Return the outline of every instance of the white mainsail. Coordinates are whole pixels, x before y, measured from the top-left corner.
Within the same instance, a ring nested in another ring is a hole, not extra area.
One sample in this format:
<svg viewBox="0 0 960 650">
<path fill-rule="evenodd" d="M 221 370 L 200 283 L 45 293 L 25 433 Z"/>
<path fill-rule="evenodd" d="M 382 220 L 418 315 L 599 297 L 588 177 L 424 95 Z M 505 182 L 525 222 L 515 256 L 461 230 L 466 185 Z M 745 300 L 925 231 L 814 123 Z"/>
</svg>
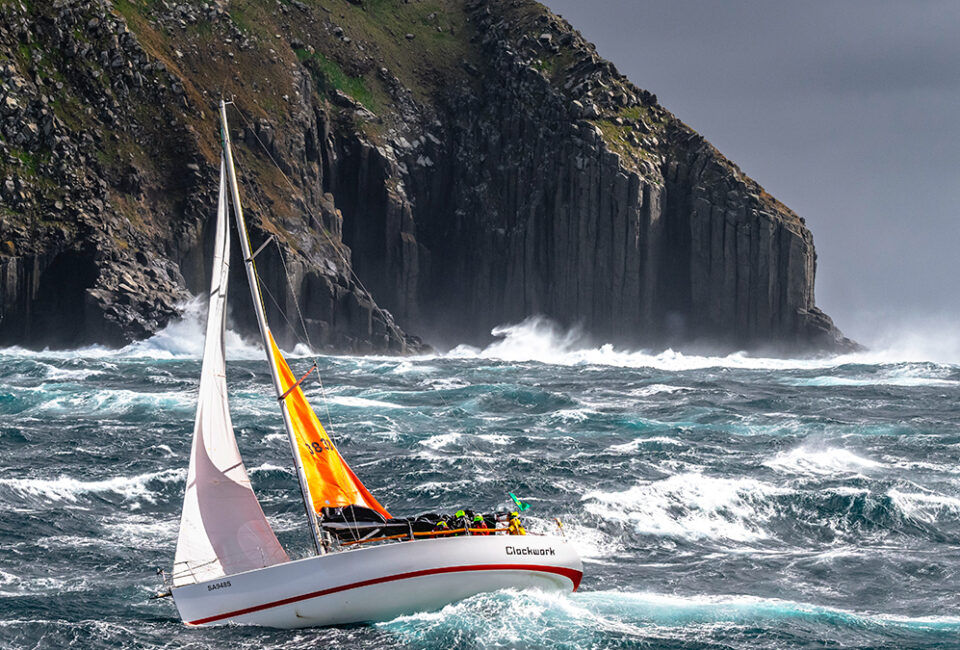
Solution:
<svg viewBox="0 0 960 650">
<path fill-rule="evenodd" d="M 212 278 L 195 427 L 174 567 L 173 585 L 180 586 L 289 561 L 288 557 L 273 532 L 252 489 L 249 478 L 237 446 L 228 404 L 225 370 L 224 336 L 230 251 L 225 164 L 221 158 L 221 172 Z"/>
</svg>

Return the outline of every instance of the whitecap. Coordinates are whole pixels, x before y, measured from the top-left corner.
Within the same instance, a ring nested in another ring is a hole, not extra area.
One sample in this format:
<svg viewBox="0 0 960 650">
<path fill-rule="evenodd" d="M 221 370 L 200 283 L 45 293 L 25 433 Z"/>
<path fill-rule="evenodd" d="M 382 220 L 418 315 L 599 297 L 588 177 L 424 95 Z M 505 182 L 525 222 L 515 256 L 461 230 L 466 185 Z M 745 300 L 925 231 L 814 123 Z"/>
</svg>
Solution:
<svg viewBox="0 0 960 650">
<path fill-rule="evenodd" d="M 616 558 L 624 551 L 624 545 L 620 540 L 592 526 L 582 524 L 574 520 L 561 519 L 563 525 L 562 530 L 558 527 L 555 520 L 526 516 L 525 525 L 528 531 L 538 534 L 561 536 L 574 547 L 582 559 L 586 561 L 600 561 L 607 558 Z"/>
<path fill-rule="evenodd" d="M 196 396 L 191 392 L 139 392 L 123 389 L 102 389 L 91 392 L 73 392 L 57 394 L 51 398 L 28 408 L 29 413 L 72 414 L 80 414 L 84 416 L 96 415 L 100 417 L 126 413 L 139 408 L 145 408 L 167 412 L 178 411 L 191 411 L 195 408 Z"/>
<path fill-rule="evenodd" d="M 629 442 L 612 445 L 606 449 L 611 452 L 619 454 L 633 453 L 638 451 L 643 445 L 652 444 L 663 444 L 680 446 L 684 446 L 683 442 L 672 438 L 661 436 L 654 436 L 652 437 L 635 439 Z"/>
<path fill-rule="evenodd" d="M 49 380 L 62 380 L 66 379 L 75 380 L 82 380 L 99 375 L 103 375 L 103 370 L 92 368 L 70 368 L 47 363 L 37 360 L 37 364 L 45 370 L 45 378 Z"/>
<path fill-rule="evenodd" d="M 437 450 L 457 442 L 464 435 L 460 433 L 447 433 L 445 434 L 438 434 L 424 440 L 419 441 L 419 444 L 427 447 L 431 449 Z"/>
<path fill-rule="evenodd" d="M 511 444 L 511 438 L 502 434 L 481 434 L 476 436 L 477 438 L 489 443 L 502 446 Z"/>
<path fill-rule="evenodd" d="M 627 394 L 638 397 L 647 397 L 660 394 L 669 394 L 692 391 L 693 389 L 686 387 L 677 386 L 662 384 L 653 384 L 644 386 L 627 391 Z"/>
<path fill-rule="evenodd" d="M 36 497 L 49 501 L 62 501 L 76 503 L 82 495 L 105 493 L 113 493 L 122 496 L 125 501 L 143 500 L 153 503 L 157 494 L 147 486 L 152 482 L 160 482 L 183 481 L 186 476 L 186 468 L 165 470 L 128 477 L 122 476 L 102 480 L 84 481 L 64 475 L 52 479 L 30 478 L 0 478 L 0 485 L 23 496 Z"/>
<path fill-rule="evenodd" d="M 948 514 L 955 519 L 960 512 L 960 498 L 932 493 L 907 493 L 894 488 L 889 490 L 887 494 L 893 503 L 906 517 L 927 523 L 933 524 L 942 518 L 944 514 Z"/>
<path fill-rule="evenodd" d="M 643 592 L 599 591 L 575 594 L 572 598 L 591 610 L 624 616 L 632 620 L 652 622 L 661 625 L 689 626 L 693 624 L 723 622 L 746 624 L 759 621 L 795 618 L 814 619 L 825 619 L 857 628 L 868 626 L 938 627 L 955 628 L 960 632 L 960 616 L 933 616 L 911 617 L 882 613 L 862 612 L 774 598 L 767 598 L 748 595 L 717 595 L 711 594 L 679 595 Z"/>
<path fill-rule="evenodd" d="M 719 368 L 775 371 L 829 369 L 851 364 L 874 365 L 887 365 L 915 361 L 940 360 L 943 354 L 928 355 L 930 349 L 920 350 L 915 347 L 893 346 L 877 350 L 807 358 L 775 358 L 754 356 L 742 351 L 720 356 L 688 354 L 670 349 L 659 352 L 647 350 L 621 350 L 610 344 L 595 346 L 579 327 L 566 330 L 543 316 L 534 316 L 517 323 L 501 325 L 492 329 L 491 334 L 499 339 L 483 349 L 467 345 L 459 345 L 444 356 L 455 359 L 488 359 L 512 362 L 536 362 L 560 365 L 590 365 L 656 369 L 668 371 L 682 371 Z"/>
<path fill-rule="evenodd" d="M 98 345 L 93 345 L 67 350 L 54 350 L 48 349 L 38 352 L 17 346 L 0 349 L 0 355 L 12 357 L 29 357 L 49 359 L 101 359 L 106 358 L 161 359 L 201 359 L 205 334 L 206 302 L 202 297 L 195 297 L 179 306 L 181 317 L 173 320 L 161 330 L 147 339 L 135 342 L 119 349 Z M 262 347 L 248 343 L 238 333 L 228 329 L 225 338 L 227 359 L 263 359 Z"/>
<path fill-rule="evenodd" d="M 402 409 L 407 407 L 400 405 L 382 401 L 369 399 L 355 396 L 343 396 L 335 395 L 333 396 L 328 396 L 327 401 L 331 404 L 354 408 L 375 408 Z"/>
<path fill-rule="evenodd" d="M 787 379 L 783 383 L 796 386 L 817 387 L 841 387 L 882 386 L 917 387 L 923 386 L 940 387 L 953 387 L 960 386 L 960 381 L 928 377 L 906 376 L 854 377 L 819 376 L 811 378 Z"/>
<path fill-rule="evenodd" d="M 130 547 L 164 549 L 170 548 L 176 541 L 179 530 L 179 521 L 174 519 L 159 519 L 155 516 L 134 515 L 125 517 L 122 521 L 112 521 L 105 523 L 103 527 L 107 538 L 117 545 Z"/>
<path fill-rule="evenodd" d="M 288 474 L 292 474 L 295 472 L 289 467 L 276 465 L 266 462 L 256 466 L 248 468 L 248 473 L 253 474 L 261 472 L 280 472 Z"/>
<path fill-rule="evenodd" d="M 953 616 L 910 617 L 878 613 L 860 612 L 793 601 L 744 595 L 681 595 L 626 591 L 619 589 L 562 594 L 554 592 L 505 590 L 476 596 L 447 606 L 438 611 L 419 613 L 376 624 L 419 646 L 440 644 L 462 630 L 471 630 L 471 638 L 482 639 L 482 647 L 596 647 L 598 631 L 619 637 L 619 645 L 656 645 L 655 639 L 672 639 L 671 645 L 689 645 L 691 638 L 717 629 L 730 630 L 797 619 L 842 626 L 859 633 L 865 628 L 933 629 L 943 631 L 960 631 L 960 618 Z"/>
<path fill-rule="evenodd" d="M 710 477 L 697 472 L 674 475 L 662 480 L 642 483 L 622 492 L 590 492 L 583 496 L 588 511 L 608 520 L 631 526 L 639 533 L 689 539 L 723 539 L 740 542 L 750 542 L 769 537 L 762 524 L 775 516 L 775 507 L 770 501 L 771 496 L 788 493 L 788 490 L 749 478 L 733 479 Z"/>
<path fill-rule="evenodd" d="M 596 414 L 596 411 L 580 408 L 559 409 L 549 414 L 552 418 L 556 418 L 563 422 L 582 422 L 588 419 L 593 415 Z"/>
<path fill-rule="evenodd" d="M 883 463 L 859 456 L 846 449 L 829 447 L 821 448 L 813 448 L 801 446 L 787 451 L 781 452 L 772 459 L 765 461 L 764 465 L 782 473 L 810 476 L 824 476 L 857 474 L 863 471 L 883 467 Z"/>
</svg>

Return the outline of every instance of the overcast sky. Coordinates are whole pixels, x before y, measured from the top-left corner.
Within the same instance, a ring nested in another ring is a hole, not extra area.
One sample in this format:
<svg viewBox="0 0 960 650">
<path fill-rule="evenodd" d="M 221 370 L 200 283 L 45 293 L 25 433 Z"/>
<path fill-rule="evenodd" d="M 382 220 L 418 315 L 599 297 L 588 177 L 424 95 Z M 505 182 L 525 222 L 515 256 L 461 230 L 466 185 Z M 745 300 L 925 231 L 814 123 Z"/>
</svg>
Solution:
<svg viewBox="0 0 960 650">
<path fill-rule="evenodd" d="M 847 334 L 870 343 L 886 323 L 960 322 L 960 15 L 960 0 L 911 1 L 807 0 L 546 0 L 637 85 L 657 94 L 661 104 L 699 132 L 765 188 L 805 218 L 814 235 L 818 255 L 817 302 Z"/>
</svg>

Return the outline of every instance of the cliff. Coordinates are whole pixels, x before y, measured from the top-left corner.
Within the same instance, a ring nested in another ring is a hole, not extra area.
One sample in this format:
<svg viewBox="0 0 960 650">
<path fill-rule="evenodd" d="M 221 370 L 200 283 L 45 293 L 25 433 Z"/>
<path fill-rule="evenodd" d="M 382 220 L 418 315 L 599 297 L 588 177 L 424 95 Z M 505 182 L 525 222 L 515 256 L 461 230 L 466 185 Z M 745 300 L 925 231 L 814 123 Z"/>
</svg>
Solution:
<svg viewBox="0 0 960 650">
<path fill-rule="evenodd" d="M 579 324 L 598 339 L 639 346 L 701 341 L 736 347 L 841 348 L 851 345 L 814 304 L 815 251 L 806 225 L 700 137 L 623 76 L 567 23 L 531 0 L 464 2 L 457 0 L 222 0 L 178 3 L 161 0 L 0 0 L 0 344 L 49 345 L 118 344 L 148 335 L 177 315 L 180 303 L 204 287 L 219 157 L 215 104 L 221 95 L 234 98 L 234 138 L 254 247 L 272 235 L 275 241 L 258 258 L 272 320 L 285 344 L 295 340 L 280 311 L 294 320 L 299 302 L 312 344 L 339 350 L 416 350 L 421 343 L 403 331 L 442 341 L 481 341 L 493 326 L 541 313 L 567 325 Z M 252 330 L 249 309 L 234 309 L 235 325 Z"/>
</svg>

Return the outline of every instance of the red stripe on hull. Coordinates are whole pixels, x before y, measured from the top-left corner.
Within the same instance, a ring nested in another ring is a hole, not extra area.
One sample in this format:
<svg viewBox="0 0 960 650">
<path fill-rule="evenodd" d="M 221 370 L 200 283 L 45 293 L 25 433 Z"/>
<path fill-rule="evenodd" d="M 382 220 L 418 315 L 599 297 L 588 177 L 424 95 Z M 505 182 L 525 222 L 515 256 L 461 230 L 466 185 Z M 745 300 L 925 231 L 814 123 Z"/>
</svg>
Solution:
<svg viewBox="0 0 960 650">
<path fill-rule="evenodd" d="M 570 568 L 536 565 L 498 564 L 445 567 L 415 571 L 377 578 L 367 580 L 313 592 L 276 601 L 204 618 L 188 622 L 187 625 L 195 626 L 230 618 L 340 592 L 372 585 L 430 575 L 459 572 L 478 571 L 519 570 L 552 573 L 564 576 L 573 581 L 573 591 L 577 590 L 582 578 L 582 572 Z"/>
</svg>

